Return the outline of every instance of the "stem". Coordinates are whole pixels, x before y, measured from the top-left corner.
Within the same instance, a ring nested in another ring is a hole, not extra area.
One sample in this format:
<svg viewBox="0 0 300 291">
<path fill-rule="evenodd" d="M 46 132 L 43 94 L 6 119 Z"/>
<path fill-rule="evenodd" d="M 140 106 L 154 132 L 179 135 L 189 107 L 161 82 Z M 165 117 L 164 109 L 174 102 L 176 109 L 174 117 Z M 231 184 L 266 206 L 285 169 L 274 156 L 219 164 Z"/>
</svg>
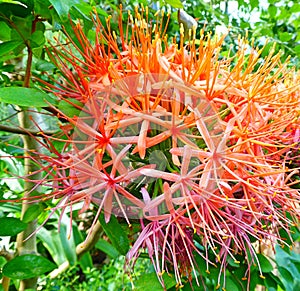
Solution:
<svg viewBox="0 0 300 291">
<path fill-rule="evenodd" d="M 19 255 L 30 254 L 37 254 L 36 243 L 36 235 L 31 234 L 36 231 L 36 220 L 33 221 L 28 223 L 28 227 L 21 233 L 17 237 L 17 251 Z M 37 151 L 38 147 L 38 143 L 35 138 L 27 135 L 21 135 L 24 143 L 24 156 L 29 158 L 25 158 L 24 163 L 24 169 L 25 175 L 29 175 L 33 172 L 37 173 L 31 176 L 31 180 L 41 180 L 42 178 L 41 174 L 38 170 L 37 166 L 30 158 L 30 150 Z M 26 111 L 19 113 L 19 122 L 21 127 L 25 128 L 29 128 L 34 124 L 29 117 L 29 113 Z M 30 288 L 34 289 L 36 288 L 37 278 L 30 278 L 32 279 L 22 280 L 20 283 L 19 291 L 22 291 Z M 32 189 L 36 186 L 34 182 L 25 181 L 24 186 L 24 198 L 28 197 L 30 194 Z M 22 206 L 21 219 L 23 218 L 25 213 L 31 204 L 24 200 Z M 27 237 L 32 235 L 28 240 Z M 35 195 L 33 193 L 30 195 Z M 32 112 L 30 115 L 32 116 Z M 34 190 L 37 191 L 38 189 Z"/>
<path fill-rule="evenodd" d="M 44 135 L 50 136 L 55 134 L 57 132 L 55 131 L 44 131 L 29 129 L 18 128 L 9 126 L 3 125 L 0 124 L 0 131 L 1 131 L 18 134 L 32 136 L 38 136 L 42 137 Z"/>
<path fill-rule="evenodd" d="M 6 250 L 4 246 L 1 250 L 0 248 L 0 256 L 5 258 L 8 261 L 10 261 L 12 258 L 13 260 L 14 254 Z M 1 282 L 2 280 L 2 287 L 4 291 L 8 291 L 9 289 L 10 282 L 10 278 L 9 278 L 5 276 L 3 276 Z"/>
</svg>

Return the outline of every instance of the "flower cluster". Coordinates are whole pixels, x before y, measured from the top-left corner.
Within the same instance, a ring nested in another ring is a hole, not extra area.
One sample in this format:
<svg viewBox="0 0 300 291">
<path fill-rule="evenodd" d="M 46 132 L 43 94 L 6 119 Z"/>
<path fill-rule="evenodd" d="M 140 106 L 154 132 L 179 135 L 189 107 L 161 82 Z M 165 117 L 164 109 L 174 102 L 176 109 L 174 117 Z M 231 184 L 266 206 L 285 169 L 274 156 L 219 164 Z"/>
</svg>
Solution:
<svg viewBox="0 0 300 291">
<path fill-rule="evenodd" d="M 67 35 L 68 45 L 58 42 L 59 46 L 49 48 L 49 55 L 53 63 L 61 70 L 65 82 L 47 86 L 60 100 L 80 110 L 80 114 L 71 116 L 59 109 L 55 109 L 67 123 L 61 126 L 65 139 L 44 136 L 43 146 L 51 153 L 35 157 L 45 175 L 44 180 L 35 182 L 42 185 L 52 187 L 53 191 L 46 197 L 60 199 L 56 208 L 72 207 L 76 202 L 83 202 L 83 211 L 89 208 L 92 203 L 98 206 L 97 216 L 103 211 L 107 222 L 112 214 L 124 217 L 129 225 L 132 218 L 141 220 L 142 229 L 127 256 L 128 261 L 135 261 L 142 249 L 146 249 L 161 281 L 163 272 L 174 273 L 178 284 L 183 285 L 182 277 L 197 278 L 198 271 L 194 256 L 199 255 L 207 260 L 207 267 L 218 263 L 225 272 L 228 256 L 237 262 L 236 254 L 244 253 L 249 267 L 244 276 L 248 278 L 251 264 L 257 263 L 252 239 L 284 243 L 278 230 L 284 229 L 289 235 L 291 227 L 298 222 L 300 192 L 292 187 L 295 182 L 293 175 L 299 170 L 300 114 L 300 101 L 299 76 L 280 62 L 280 55 L 273 55 L 273 50 L 264 58 L 260 57 L 263 50 L 252 49 L 248 42 L 240 39 L 236 55 L 225 57 L 221 52 L 225 36 L 213 37 L 201 30 L 199 39 L 195 39 L 195 31 L 189 32 L 190 40 L 184 44 L 184 33 L 181 28 L 179 44 L 169 39 L 166 34 L 166 24 L 169 20 L 169 16 L 162 21 L 159 14 L 155 20 L 149 19 L 148 10 L 143 8 L 134 15 L 128 14 L 127 25 L 124 29 L 122 13 L 119 18 L 119 34 L 112 30 L 109 17 L 104 24 L 95 16 L 95 40 L 88 39 L 81 25 L 74 26 L 75 39 Z M 64 141 L 65 145 L 60 152 L 52 145 L 55 139 Z M 201 251 L 195 243 L 195 238 L 200 241 L 205 251 Z M 208 250 L 214 253 L 215 260 L 208 259 Z"/>
</svg>

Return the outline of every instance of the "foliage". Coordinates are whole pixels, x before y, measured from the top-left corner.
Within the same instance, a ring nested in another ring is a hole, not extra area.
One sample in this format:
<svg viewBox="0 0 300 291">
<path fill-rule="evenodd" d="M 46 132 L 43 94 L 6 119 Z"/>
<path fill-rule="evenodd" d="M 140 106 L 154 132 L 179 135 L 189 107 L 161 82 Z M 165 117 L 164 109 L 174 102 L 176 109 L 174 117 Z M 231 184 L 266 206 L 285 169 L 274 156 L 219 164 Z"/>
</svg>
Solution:
<svg viewBox="0 0 300 291">
<path fill-rule="evenodd" d="M 21 288 L 23 279 L 39 276 L 38 289 L 44 290 L 120 290 L 134 286 L 138 290 L 163 290 L 162 280 L 167 290 L 177 290 L 180 282 L 176 276 L 155 273 L 160 269 L 154 259 L 154 267 L 149 267 L 149 259 L 155 239 L 163 245 L 167 236 L 153 238 L 146 232 L 150 227 L 134 217 L 129 227 L 125 217 L 116 219 L 109 211 L 99 216 L 101 224 L 91 248 L 81 255 L 77 247 L 87 241 L 98 220 L 98 208 L 86 201 L 78 205 L 73 204 L 73 200 L 67 200 L 72 209 L 63 206 L 54 199 L 39 199 L 40 195 L 58 197 L 59 193 L 50 194 L 57 186 L 53 181 L 52 171 L 36 157 L 47 157 L 47 162 L 55 160 L 62 162 L 65 157 L 59 153 L 70 151 L 70 133 L 78 119 L 86 120 L 90 116 L 80 113 L 84 105 L 85 83 L 88 78 L 80 68 L 87 65 L 78 61 L 85 53 L 80 40 L 95 41 L 95 31 L 92 13 L 95 9 L 100 22 L 106 24 L 105 17 L 111 15 L 111 30 L 119 31 L 117 15 L 118 1 L 76 0 L 69 1 L 55 0 L 24 0 L 18 1 L 0 0 L 0 131 L 0 200 L 6 201 L 0 205 L 0 234 L 3 238 L 0 242 L 0 264 L 3 289 Z M 261 64 L 270 60 L 273 43 L 277 43 L 274 54 L 280 51 L 281 62 L 291 57 L 289 65 L 299 67 L 300 47 L 299 24 L 300 5 L 295 1 L 249 1 L 233 1 L 238 5 L 236 14 L 230 11 L 230 1 L 160 1 L 150 5 L 148 17 L 158 24 L 157 11 L 160 7 L 170 14 L 166 33 L 174 38 L 178 45 L 182 37 L 177 19 L 177 9 L 184 7 L 185 11 L 197 19 L 199 28 L 206 24 L 206 31 L 217 32 L 220 26 L 232 26 L 226 37 L 218 61 L 240 52 L 239 35 L 253 37 L 255 46 L 265 47 L 253 72 L 261 72 Z M 195 257 L 181 261 L 180 268 L 189 265 L 185 270 L 187 276 L 182 278 L 182 290 L 254 290 L 257 285 L 264 285 L 270 290 L 299 290 L 299 264 L 300 256 L 283 246 L 276 246 L 276 257 L 270 259 L 261 254 L 256 257 L 251 252 L 250 242 L 242 247 L 244 253 L 234 253 L 234 258 L 227 256 L 221 263 L 217 262 L 222 249 L 227 248 L 222 243 L 214 249 L 216 238 L 206 234 L 207 227 L 204 232 L 192 235 L 194 224 L 189 221 L 187 228 L 177 230 L 173 225 L 165 225 L 180 237 L 170 241 L 175 248 L 176 240 L 188 245 L 190 236 L 196 247 L 189 251 L 181 245 L 182 252 Z M 147 176 L 151 200 L 168 190 L 180 168 L 166 149 L 170 149 L 171 138 L 147 153 L 129 147 L 131 163 L 145 168 L 132 177 L 136 181 L 125 188 L 141 200 L 149 198 L 142 188 L 143 182 L 139 176 Z M 287 126 L 276 120 L 277 116 L 269 112 L 271 117 L 265 125 L 265 140 L 252 138 L 258 144 L 264 142 L 263 151 L 274 159 L 273 164 L 281 165 L 280 159 L 286 158 L 289 163 L 285 177 L 295 191 L 288 194 L 292 200 L 300 184 L 300 178 L 296 171 L 299 167 L 299 147 L 290 144 L 292 133 L 295 143 L 299 142 L 299 116 Z M 17 242 L 17 237 L 31 223 L 36 224 L 37 248 L 39 255 L 29 254 L 12 257 L 20 247 Z M 46 171 L 36 170 L 32 173 L 41 172 L 41 181 L 35 189 L 30 190 L 30 202 L 23 214 L 20 202 L 24 196 L 27 181 L 36 180 L 30 171 L 26 172 L 27 153 L 31 154 L 32 165 Z M 288 226 L 294 218 L 280 209 L 276 220 L 282 227 L 280 237 L 284 237 L 281 243 L 299 240 L 299 232 L 296 226 L 289 231 Z M 123 27 L 126 28 L 128 11 L 133 15 L 137 1 L 123 1 Z M 217 104 L 223 123 L 231 120 L 233 111 L 225 104 Z M 36 149 L 26 150 L 26 140 L 18 138 L 21 131 L 39 143 Z M 271 83 L 277 83 L 276 75 L 288 74 L 276 59 L 277 71 L 270 65 L 268 73 L 275 76 Z M 69 268 L 54 278 L 46 274 L 67 262 Z M 150 172 L 149 164 L 154 163 L 158 170 L 166 170 L 170 178 L 161 179 L 158 172 Z M 266 226 L 271 225 L 271 219 L 266 215 L 257 230 L 263 237 Z M 132 257 L 136 261 L 134 274 L 124 257 L 130 248 Z M 33 122 L 25 130 L 18 120 L 23 112 L 27 114 L 27 119 Z M 205 44 L 209 43 L 198 27 L 195 44 Z M 223 183 L 235 196 L 238 182 L 232 175 L 233 184 Z M 250 48 L 247 46 L 242 70 L 246 70 L 251 55 Z M 67 188 L 70 175 L 68 168 L 59 182 Z M 101 45 L 114 44 L 114 38 L 104 37 Z M 86 134 L 85 129 L 90 130 L 88 121 L 76 134 Z M 73 25 L 78 19 L 81 24 L 80 37 Z M 236 72 L 240 66 L 234 58 L 230 69 Z M 284 132 L 282 139 L 274 140 L 275 130 Z M 133 242 L 143 235 L 146 237 L 144 245 Z M 269 167 L 280 180 L 279 172 L 274 165 Z M 284 195 L 279 193 L 275 205 L 282 203 Z M 293 80 L 287 78 L 284 84 L 294 95 L 289 83 Z M 171 205 L 158 202 L 156 206 L 167 209 Z M 121 150 L 116 154 L 118 162 L 126 164 L 120 155 Z M 250 162 L 254 165 L 262 162 L 253 158 Z M 152 141 L 161 128 L 156 131 L 152 130 Z M 207 141 L 201 141 L 199 148 L 207 146 Z M 254 12 L 257 16 L 257 21 L 251 21 Z M 195 264 L 195 272 L 191 272 L 191 263 Z M 162 27 L 166 26 L 167 18 L 163 18 Z M 113 173 L 112 167 L 107 166 L 106 171 Z M 253 235 L 251 242 L 257 241 L 258 236 Z M 190 154 L 180 149 L 185 158 Z M 276 153 L 272 147 L 282 146 Z M 291 204 L 289 211 L 293 217 L 293 209 Z M 86 136 L 80 136 L 76 139 L 85 140 Z M 138 1 L 146 6 L 148 1 Z M 98 64 L 96 70 L 106 65 Z M 226 241 L 223 234 L 219 241 Z M 150 207 L 148 214 L 156 210 Z M 207 261 L 213 262 L 208 269 Z M 106 46 L 102 53 L 109 52 Z M 157 163 L 157 154 L 162 155 Z M 299 107 L 299 96 L 295 103 Z M 155 257 L 161 255 L 155 250 Z M 191 167 L 195 161 L 191 157 Z M 54 168 L 60 166 L 49 163 Z M 88 210 L 83 215 L 82 208 Z M 187 210 L 186 219 L 191 214 Z M 166 252 L 172 252 L 171 246 Z M 125 170 L 118 168 L 116 172 Z M 171 255 L 165 257 L 171 260 Z"/>
</svg>

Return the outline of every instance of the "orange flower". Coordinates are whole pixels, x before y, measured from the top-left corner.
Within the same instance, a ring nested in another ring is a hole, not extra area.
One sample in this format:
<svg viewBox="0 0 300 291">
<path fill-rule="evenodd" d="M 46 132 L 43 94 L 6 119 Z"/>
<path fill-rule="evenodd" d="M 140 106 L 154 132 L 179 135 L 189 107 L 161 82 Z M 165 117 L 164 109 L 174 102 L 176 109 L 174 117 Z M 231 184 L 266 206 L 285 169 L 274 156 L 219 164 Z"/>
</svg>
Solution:
<svg viewBox="0 0 300 291">
<path fill-rule="evenodd" d="M 71 206 L 76 202 L 83 201 L 85 210 L 92 202 L 98 206 L 98 213 L 105 211 L 106 222 L 112 214 L 123 215 L 130 224 L 130 217 L 140 218 L 142 227 L 141 233 L 127 257 L 132 260 L 138 256 L 140 248 L 147 248 L 162 284 L 161 273 L 173 267 L 177 282 L 180 286 L 184 275 L 191 281 L 192 274 L 197 275 L 193 257 L 195 253 L 207 259 L 207 270 L 212 263 L 207 256 L 209 251 L 214 254 L 216 262 L 221 264 L 219 280 L 228 263 L 228 256 L 235 260 L 238 253 L 243 252 L 249 265 L 246 273 L 250 273 L 250 264 L 259 264 L 251 239 L 269 239 L 285 243 L 278 230 L 283 229 L 289 234 L 289 229 L 299 217 L 299 190 L 292 188 L 293 176 L 299 169 L 299 120 L 300 100 L 299 77 L 280 62 L 280 57 L 271 52 L 264 60 L 261 56 L 262 50 L 251 49 L 248 55 L 249 44 L 242 39 L 235 57 L 222 58 L 220 53 L 225 36 L 218 39 L 201 31 L 199 41 L 191 38 L 186 46 L 183 41 L 185 32 L 181 31 L 181 42 L 169 41 L 158 13 L 155 24 L 149 19 L 148 10 L 143 8 L 135 11 L 135 18 L 129 13 L 125 32 L 121 12 L 119 18 L 119 36 L 111 29 L 109 17 L 104 25 L 95 14 L 95 40 L 89 40 L 80 24 L 73 27 L 76 39 L 67 38 L 69 45 L 65 46 L 58 42 L 60 49 L 53 46 L 49 51 L 51 59 L 61 70 L 65 81 L 63 85 L 49 86 L 59 99 L 75 104 L 73 98 L 81 102 L 82 113 L 76 117 L 59 112 L 73 126 L 74 134 L 67 133 L 66 145 L 60 154 L 53 146 L 47 148 L 53 156 L 40 156 L 38 162 L 47 174 L 43 181 L 36 181 L 48 187 L 54 186 L 54 191 L 47 197 L 60 197 L 61 201 L 56 208 Z M 196 235 L 205 248 L 204 253 L 198 249 L 193 239 Z M 160 151 L 162 159 L 152 162 L 151 155 L 156 151 Z M 51 137 L 47 137 L 47 142 L 51 144 Z"/>
</svg>

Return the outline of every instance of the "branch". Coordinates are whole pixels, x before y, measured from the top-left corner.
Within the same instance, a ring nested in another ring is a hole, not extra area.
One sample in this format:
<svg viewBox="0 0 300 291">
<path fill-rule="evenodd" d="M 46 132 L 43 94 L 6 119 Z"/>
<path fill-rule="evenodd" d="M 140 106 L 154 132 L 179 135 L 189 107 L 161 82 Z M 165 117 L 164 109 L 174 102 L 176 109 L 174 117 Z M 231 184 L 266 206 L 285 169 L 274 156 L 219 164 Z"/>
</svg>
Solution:
<svg viewBox="0 0 300 291">
<path fill-rule="evenodd" d="M 1 125 L 0 123 L 0 131 L 2 131 L 12 133 L 25 135 L 32 136 L 38 136 L 40 137 L 44 135 L 51 136 L 58 132 L 56 131 L 42 131 L 38 130 L 26 129 L 19 127 L 19 128 L 7 126 L 5 125 Z"/>
<path fill-rule="evenodd" d="M 12 258 L 13 260 L 14 254 L 8 251 L 7 251 L 5 247 L 3 247 L 0 251 L 0 256 L 3 257 L 8 261 L 10 261 Z"/>
<path fill-rule="evenodd" d="M 8 251 L 7 251 L 5 247 L 4 246 L 1 250 L 0 248 L 0 256 L 5 258 L 8 261 L 12 260 L 14 258 L 14 254 Z M 8 291 L 9 289 L 10 282 L 10 278 L 9 278 L 5 276 L 3 276 L 2 279 L 2 287 L 4 291 Z"/>
</svg>

